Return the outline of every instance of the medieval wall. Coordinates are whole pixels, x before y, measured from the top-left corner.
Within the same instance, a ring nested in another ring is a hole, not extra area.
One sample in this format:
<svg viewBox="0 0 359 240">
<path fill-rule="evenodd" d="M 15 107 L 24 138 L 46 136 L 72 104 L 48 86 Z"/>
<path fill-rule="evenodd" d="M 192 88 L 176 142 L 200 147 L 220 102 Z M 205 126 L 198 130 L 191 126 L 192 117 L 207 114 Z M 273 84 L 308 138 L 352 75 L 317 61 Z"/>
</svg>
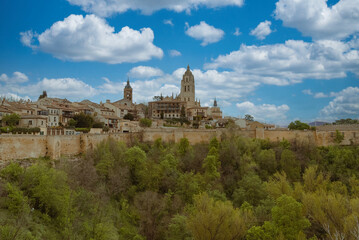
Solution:
<svg viewBox="0 0 359 240">
<path fill-rule="evenodd" d="M 224 134 L 231 134 L 232 132 L 222 129 L 210 130 L 172 129 L 149 129 L 140 133 L 97 134 L 69 135 L 53 136 L 49 135 L 45 136 L 25 135 L 0 135 L 0 163 L 8 160 L 15 159 L 37 158 L 38 157 L 48 156 L 56 160 L 62 156 L 72 156 L 77 155 L 94 148 L 101 142 L 109 138 L 119 141 L 130 143 L 134 141 L 141 141 L 150 142 L 160 138 L 166 142 L 173 142 L 178 143 L 181 138 L 187 138 L 191 144 L 195 144 L 203 142 L 208 143 L 212 137 L 222 138 Z M 271 141 L 279 141 L 286 139 L 290 141 L 297 140 L 313 142 L 319 146 L 323 146 L 334 145 L 334 133 L 329 131 L 299 131 L 271 130 L 255 129 L 257 130 L 239 131 L 234 133 L 246 137 L 264 139 L 268 139 Z M 343 131 L 344 139 L 340 145 L 350 145 L 352 144 L 359 145 L 359 130 L 354 131 Z"/>
</svg>

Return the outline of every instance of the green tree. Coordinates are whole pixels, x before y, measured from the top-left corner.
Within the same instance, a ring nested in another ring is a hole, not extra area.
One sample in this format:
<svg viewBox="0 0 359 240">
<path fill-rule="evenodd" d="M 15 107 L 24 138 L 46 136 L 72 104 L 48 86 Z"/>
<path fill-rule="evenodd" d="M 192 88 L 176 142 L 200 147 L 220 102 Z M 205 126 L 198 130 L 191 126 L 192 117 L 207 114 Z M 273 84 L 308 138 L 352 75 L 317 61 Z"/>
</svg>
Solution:
<svg viewBox="0 0 359 240">
<path fill-rule="evenodd" d="M 175 215 L 171 220 L 170 225 L 169 223 L 168 229 L 166 235 L 167 236 L 166 239 L 171 240 L 193 240 L 192 236 L 186 225 L 187 223 L 187 217 L 182 215 Z"/>
<path fill-rule="evenodd" d="M 212 198 L 211 198 L 205 193 L 196 196 L 194 200 L 194 205 L 191 212 L 188 217 L 187 226 L 195 240 L 215 240 L 240 239 L 244 236 L 246 231 L 244 219 L 242 217 L 239 209 L 233 208 L 231 202 L 227 201 L 224 202 L 220 201 L 216 201 Z"/>
<path fill-rule="evenodd" d="M 293 122 L 291 122 L 288 126 L 288 128 L 291 130 L 300 130 L 311 129 L 311 127 L 309 125 L 298 120 L 297 120 Z"/>
<path fill-rule="evenodd" d="M 132 121 L 134 120 L 134 116 L 130 113 L 127 113 L 124 117 L 124 119 Z"/>
<path fill-rule="evenodd" d="M 77 123 L 77 121 L 73 119 L 70 119 L 67 124 L 69 127 L 74 127 L 72 128 L 76 127 Z"/>
<path fill-rule="evenodd" d="M 343 119 L 337 120 L 334 122 L 333 121 L 333 125 L 348 124 L 359 124 L 359 120 L 358 119 L 354 119 L 348 118 L 347 119 Z"/>
<path fill-rule="evenodd" d="M 262 176 L 267 177 L 274 174 L 277 170 L 277 162 L 275 152 L 273 149 L 264 149 L 266 150 L 261 150 L 259 154 L 256 159 L 259 166 L 260 172 Z"/>
<path fill-rule="evenodd" d="M 246 114 L 244 118 L 245 120 L 250 121 L 254 121 L 254 117 L 252 115 Z"/>
<path fill-rule="evenodd" d="M 141 174 L 142 168 L 146 165 L 144 165 L 147 158 L 146 154 L 142 149 L 137 146 L 133 146 L 135 147 L 130 148 L 126 151 L 124 160 L 126 164 L 128 164 L 130 170 L 131 180 L 133 184 L 137 184 L 140 183 L 141 178 Z"/>
<path fill-rule="evenodd" d="M 298 202 L 293 198 L 287 195 L 283 195 L 276 200 L 276 204 L 272 210 L 272 221 L 266 221 L 261 227 L 257 226 L 253 227 L 248 231 L 247 238 L 249 240 L 253 240 L 258 239 L 262 240 L 279 239 L 296 240 L 304 236 L 303 231 L 311 225 L 308 219 L 304 216 L 303 212 L 303 208 L 302 204 Z"/>
<path fill-rule="evenodd" d="M 298 181 L 300 178 L 300 166 L 299 162 L 296 158 L 296 157 L 295 153 L 288 149 L 285 149 L 282 151 L 280 163 L 282 168 L 287 175 L 290 180 L 294 181 Z"/>
<path fill-rule="evenodd" d="M 152 120 L 147 118 L 144 118 L 140 119 L 139 123 L 141 127 L 151 127 L 152 123 Z"/>
<path fill-rule="evenodd" d="M 334 142 L 338 144 L 340 144 L 344 139 L 344 134 L 340 133 L 337 129 L 334 137 Z"/>
<path fill-rule="evenodd" d="M 13 113 L 8 115 L 3 116 L 2 121 L 8 126 L 12 127 L 18 125 L 19 122 L 21 117 L 19 117 L 21 116 L 15 113 Z"/>
<path fill-rule="evenodd" d="M 238 207 L 240 206 L 245 202 L 247 202 L 252 205 L 255 206 L 259 205 L 260 201 L 264 199 L 266 196 L 265 189 L 263 184 L 259 176 L 253 173 L 247 173 L 238 184 L 238 188 L 234 191 L 233 196 L 233 201 L 234 205 Z"/>
<path fill-rule="evenodd" d="M 91 115 L 83 113 L 81 113 L 76 115 L 72 118 L 77 122 L 76 124 L 76 128 L 90 128 L 92 127 L 94 122 L 94 118 Z"/>
<path fill-rule="evenodd" d="M 221 176 L 220 175 L 219 169 L 221 164 L 218 158 L 217 148 L 213 147 L 210 150 L 210 151 L 206 158 L 204 159 L 203 164 L 202 166 L 205 171 L 205 175 L 212 179 L 212 180 L 217 179 Z"/>
</svg>

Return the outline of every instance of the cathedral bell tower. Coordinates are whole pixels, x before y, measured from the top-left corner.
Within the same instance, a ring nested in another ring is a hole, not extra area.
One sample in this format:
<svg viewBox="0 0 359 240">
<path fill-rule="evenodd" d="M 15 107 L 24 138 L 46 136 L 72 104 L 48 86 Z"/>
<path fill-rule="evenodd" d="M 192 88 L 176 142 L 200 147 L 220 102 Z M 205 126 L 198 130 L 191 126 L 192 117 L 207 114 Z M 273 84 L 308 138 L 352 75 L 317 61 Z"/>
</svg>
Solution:
<svg viewBox="0 0 359 240">
<path fill-rule="evenodd" d="M 132 87 L 130 85 L 129 79 L 128 77 L 127 84 L 124 89 L 124 99 L 126 99 L 130 101 L 132 104 Z"/>
<path fill-rule="evenodd" d="M 195 104 L 195 88 L 194 77 L 190 69 L 190 68 L 188 64 L 187 69 L 183 76 L 181 83 L 181 91 L 180 95 L 181 101 L 185 101 L 186 102 L 188 107 L 196 105 Z"/>
</svg>

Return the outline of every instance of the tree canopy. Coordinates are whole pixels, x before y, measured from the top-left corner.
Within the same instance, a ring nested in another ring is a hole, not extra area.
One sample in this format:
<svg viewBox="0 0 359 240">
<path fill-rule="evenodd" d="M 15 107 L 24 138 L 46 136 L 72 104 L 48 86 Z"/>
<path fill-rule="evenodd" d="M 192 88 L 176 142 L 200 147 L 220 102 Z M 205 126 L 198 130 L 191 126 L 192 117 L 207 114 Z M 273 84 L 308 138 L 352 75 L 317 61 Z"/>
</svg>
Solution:
<svg viewBox="0 0 359 240">
<path fill-rule="evenodd" d="M 212 137 L 210 143 L 192 144 L 184 137 L 177 143 L 167 143 L 159 139 L 151 143 L 134 139 L 130 144 L 109 139 L 100 143 L 93 149 L 72 159 L 63 158 L 55 160 L 44 158 L 16 161 L 5 164 L 0 169 L 0 240 L 21 239 L 90 239 L 179 240 L 236 239 L 261 240 L 284 239 L 292 240 L 307 239 L 359 239 L 359 146 L 343 146 L 317 147 L 307 140 L 291 142 L 284 140 L 277 142 L 239 137 L 232 132 L 221 135 L 221 140 Z"/>
</svg>

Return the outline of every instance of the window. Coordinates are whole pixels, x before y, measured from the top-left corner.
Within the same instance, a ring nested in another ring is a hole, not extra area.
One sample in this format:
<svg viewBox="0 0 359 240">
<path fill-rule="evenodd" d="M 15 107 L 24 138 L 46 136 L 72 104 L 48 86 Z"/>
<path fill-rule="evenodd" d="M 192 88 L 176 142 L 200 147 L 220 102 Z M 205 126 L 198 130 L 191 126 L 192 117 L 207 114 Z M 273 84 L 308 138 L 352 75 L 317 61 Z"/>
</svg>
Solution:
<svg viewBox="0 0 359 240">
<path fill-rule="evenodd" d="M 54 122 L 56 122 L 56 117 L 54 117 Z"/>
<path fill-rule="evenodd" d="M 43 125 L 43 121 L 41 121 L 41 125 Z"/>
<path fill-rule="evenodd" d="M 29 125 L 32 125 L 32 120 L 29 120 Z"/>
</svg>

